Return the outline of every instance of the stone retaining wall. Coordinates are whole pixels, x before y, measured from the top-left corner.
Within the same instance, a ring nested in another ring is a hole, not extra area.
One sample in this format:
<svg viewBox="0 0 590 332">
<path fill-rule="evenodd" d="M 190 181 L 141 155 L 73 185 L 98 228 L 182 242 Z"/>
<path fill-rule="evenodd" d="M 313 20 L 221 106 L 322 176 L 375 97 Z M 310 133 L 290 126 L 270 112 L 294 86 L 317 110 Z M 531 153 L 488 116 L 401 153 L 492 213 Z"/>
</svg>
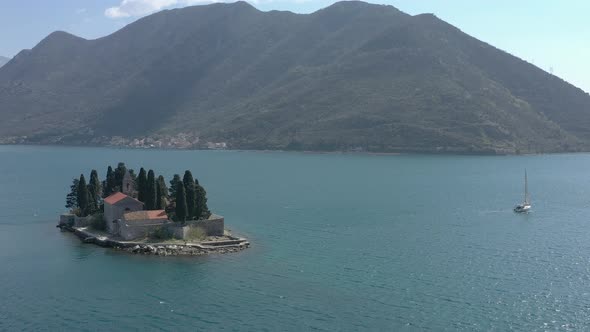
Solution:
<svg viewBox="0 0 590 332">
<path fill-rule="evenodd" d="M 143 224 L 135 225 L 121 222 L 119 230 L 119 234 L 122 238 L 126 240 L 141 239 L 147 237 L 159 228 L 165 226 L 166 224 L 159 223 L 153 224 Z"/>
<path fill-rule="evenodd" d="M 186 239 L 188 235 L 189 227 L 190 226 L 183 226 L 177 223 L 173 223 L 166 226 L 167 230 L 169 231 L 173 238 L 178 239 Z"/>
<path fill-rule="evenodd" d="M 217 215 L 211 215 L 209 219 L 205 220 L 191 221 L 187 224 L 191 227 L 200 227 L 205 231 L 208 236 L 223 236 L 224 232 L 224 217 Z"/>
<path fill-rule="evenodd" d="M 176 255 L 201 255 L 217 253 L 219 254 L 235 252 L 248 248 L 250 244 L 246 239 L 242 238 L 230 237 L 231 240 L 212 242 L 208 242 L 189 244 L 176 244 L 156 243 L 150 244 L 126 241 L 121 241 L 113 240 L 107 237 L 102 236 L 98 236 L 82 228 L 75 228 L 62 223 L 57 226 L 64 230 L 72 232 L 77 236 L 85 243 L 93 243 L 100 246 L 118 249 L 137 254 L 159 255 L 163 256 Z"/>
<path fill-rule="evenodd" d="M 125 240 L 144 238 L 161 227 L 165 227 L 170 232 L 174 238 L 187 240 L 191 228 L 201 228 L 207 236 L 224 236 L 224 217 L 217 215 L 211 215 L 209 219 L 205 220 L 188 221 L 185 226 L 175 222 L 161 223 L 154 223 L 148 220 L 144 221 L 136 221 L 125 223 L 125 221 L 119 220 L 113 224 L 117 226 L 118 234 Z M 64 214 L 60 216 L 60 225 L 67 225 L 70 227 L 86 227 L 90 225 L 93 218 L 92 216 L 84 217 L 78 217 L 72 214 Z M 107 230 L 111 231 L 112 229 Z"/>
<path fill-rule="evenodd" d="M 83 217 L 79 217 L 73 214 L 69 213 L 65 213 L 61 215 L 60 216 L 60 221 L 59 223 L 63 225 L 67 225 L 73 227 L 86 227 L 90 225 L 92 221 L 92 216 Z"/>
<path fill-rule="evenodd" d="M 201 228 L 205 232 L 207 236 L 224 236 L 224 217 L 217 215 L 212 215 L 209 219 L 205 220 L 192 221 L 188 221 L 186 225 L 182 225 L 178 223 L 172 223 L 164 225 L 174 238 L 187 240 L 191 229 L 192 228 Z"/>
</svg>

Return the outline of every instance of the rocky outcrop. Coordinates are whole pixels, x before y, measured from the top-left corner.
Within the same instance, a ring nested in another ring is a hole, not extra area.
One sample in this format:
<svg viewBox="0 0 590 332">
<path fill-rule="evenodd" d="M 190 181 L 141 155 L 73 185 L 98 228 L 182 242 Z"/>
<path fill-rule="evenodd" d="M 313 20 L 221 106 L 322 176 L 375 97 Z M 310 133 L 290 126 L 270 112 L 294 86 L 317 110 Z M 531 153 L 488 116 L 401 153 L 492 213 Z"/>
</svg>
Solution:
<svg viewBox="0 0 590 332">
<path fill-rule="evenodd" d="M 180 245 L 162 245 L 140 244 L 130 247 L 123 248 L 121 249 L 136 254 L 140 254 L 164 256 L 191 255 L 205 255 L 215 253 L 222 254 L 236 252 L 240 251 L 249 247 L 249 244 L 246 240 L 237 244 L 232 245 L 214 246 Z"/>
</svg>

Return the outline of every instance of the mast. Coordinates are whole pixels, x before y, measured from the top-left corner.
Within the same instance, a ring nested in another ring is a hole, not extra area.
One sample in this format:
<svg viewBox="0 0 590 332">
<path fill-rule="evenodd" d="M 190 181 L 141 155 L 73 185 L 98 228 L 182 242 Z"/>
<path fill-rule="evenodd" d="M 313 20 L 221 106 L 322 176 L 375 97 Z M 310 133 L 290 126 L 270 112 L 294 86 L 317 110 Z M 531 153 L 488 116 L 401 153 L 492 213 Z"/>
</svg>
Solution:
<svg viewBox="0 0 590 332">
<path fill-rule="evenodd" d="M 528 181 L 526 169 L 525 170 L 525 188 L 524 186 L 525 192 L 525 201 L 524 199 L 525 204 L 530 204 L 529 200 L 528 185 Z"/>
</svg>

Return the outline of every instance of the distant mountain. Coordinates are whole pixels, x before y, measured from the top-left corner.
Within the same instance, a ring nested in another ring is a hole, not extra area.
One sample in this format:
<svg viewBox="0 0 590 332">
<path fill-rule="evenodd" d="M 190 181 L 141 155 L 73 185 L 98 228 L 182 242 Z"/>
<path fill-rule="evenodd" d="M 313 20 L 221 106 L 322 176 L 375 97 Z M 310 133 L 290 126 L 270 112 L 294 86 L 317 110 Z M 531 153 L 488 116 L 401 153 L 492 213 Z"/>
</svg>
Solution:
<svg viewBox="0 0 590 332">
<path fill-rule="evenodd" d="M 115 138 L 165 137 L 185 133 L 198 135 L 202 141 L 225 142 L 232 148 L 253 149 L 337 150 L 443 152 L 481 152 L 500 153 L 569 151 L 590 150 L 590 95 L 526 62 L 467 35 L 456 28 L 430 14 L 411 16 L 389 6 L 356 2 L 340 2 L 311 14 L 302 15 L 278 11 L 262 12 L 243 2 L 190 7 L 163 11 L 139 20 L 104 38 L 88 41 L 61 31 L 52 33 L 31 50 L 23 51 L 0 71 L 0 142 L 91 144 L 107 144 Z"/>
<path fill-rule="evenodd" d="M 7 63 L 10 59 L 6 57 L 2 56 L 0 56 L 0 67 L 1 67 Z"/>
</svg>

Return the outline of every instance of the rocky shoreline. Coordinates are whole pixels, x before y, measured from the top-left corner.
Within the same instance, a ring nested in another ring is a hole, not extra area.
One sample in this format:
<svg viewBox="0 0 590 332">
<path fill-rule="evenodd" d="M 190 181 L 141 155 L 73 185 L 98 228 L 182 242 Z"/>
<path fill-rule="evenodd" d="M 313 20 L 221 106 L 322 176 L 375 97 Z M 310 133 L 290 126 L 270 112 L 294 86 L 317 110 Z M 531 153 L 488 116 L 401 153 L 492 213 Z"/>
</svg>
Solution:
<svg viewBox="0 0 590 332">
<path fill-rule="evenodd" d="M 226 246 L 210 248 L 204 248 L 191 245 L 158 245 L 144 244 L 142 245 L 138 244 L 133 247 L 119 248 L 120 249 L 135 254 L 166 256 L 189 255 L 196 256 L 212 254 L 223 254 L 237 252 L 247 248 L 249 245 Z"/>
<path fill-rule="evenodd" d="M 95 244 L 102 247 L 112 248 L 118 250 L 134 254 L 165 256 L 177 256 L 181 255 L 198 256 L 213 254 L 223 254 L 237 252 L 245 249 L 249 247 L 250 243 L 244 238 L 229 236 L 225 239 L 214 241 L 207 241 L 196 243 L 173 244 L 169 243 L 151 243 L 127 241 L 121 241 L 104 236 L 92 233 L 87 227 L 73 227 L 65 225 L 56 226 L 63 231 L 68 231 L 74 233 L 82 242 L 87 243 Z"/>
</svg>

